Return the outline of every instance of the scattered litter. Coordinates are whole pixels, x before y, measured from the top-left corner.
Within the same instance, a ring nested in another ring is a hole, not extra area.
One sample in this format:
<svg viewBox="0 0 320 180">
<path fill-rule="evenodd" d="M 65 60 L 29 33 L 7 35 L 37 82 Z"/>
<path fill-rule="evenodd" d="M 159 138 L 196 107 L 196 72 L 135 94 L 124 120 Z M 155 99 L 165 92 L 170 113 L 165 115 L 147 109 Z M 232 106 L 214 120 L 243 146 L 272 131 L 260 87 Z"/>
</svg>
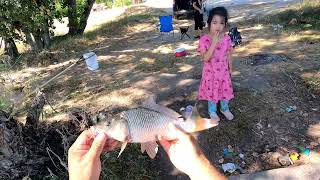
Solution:
<svg viewBox="0 0 320 180">
<path fill-rule="evenodd" d="M 224 160 L 223 158 L 219 159 L 218 163 L 219 162 L 221 165 L 224 161 Z"/>
<path fill-rule="evenodd" d="M 240 172 L 242 174 L 246 173 L 243 168 L 237 165 L 236 166 L 236 170 L 237 168 Z"/>
<path fill-rule="evenodd" d="M 227 164 L 222 164 L 222 168 L 224 172 L 227 172 L 232 173 L 236 171 L 237 170 L 239 170 L 241 174 L 245 173 L 244 169 L 238 165 L 237 165 L 233 163 L 225 163 Z"/>
<path fill-rule="evenodd" d="M 185 112 L 186 118 L 190 118 L 192 114 L 193 106 L 189 105 L 185 108 Z"/>
<path fill-rule="evenodd" d="M 313 111 L 318 111 L 318 108 L 312 108 Z"/>
<path fill-rule="evenodd" d="M 295 106 L 290 106 L 286 108 L 286 110 L 289 114 L 290 113 L 297 110 L 297 107 Z"/>
<path fill-rule="evenodd" d="M 228 149 L 229 153 L 233 153 L 234 151 L 233 147 L 230 145 L 228 145 Z"/>
<path fill-rule="evenodd" d="M 240 159 L 242 159 L 243 161 L 244 157 L 244 154 L 240 153 L 239 155 Z"/>
<path fill-rule="evenodd" d="M 283 28 L 283 25 L 277 24 L 276 25 L 272 24 L 272 27 L 274 31 L 278 31 L 283 30 L 284 26 Z"/>
<path fill-rule="evenodd" d="M 310 151 L 311 152 L 309 148 L 305 148 L 301 146 L 299 146 L 298 149 L 299 153 L 309 156 L 307 155 L 310 155 Z"/>
<path fill-rule="evenodd" d="M 297 153 L 290 153 L 290 157 L 289 155 L 290 158 L 293 162 L 299 160 L 300 155 Z"/>
<path fill-rule="evenodd" d="M 319 145 L 319 143 L 315 142 L 311 142 L 310 145 L 314 147 Z"/>
<path fill-rule="evenodd" d="M 179 47 L 180 48 L 175 49 L 175 56 L 178 57 L 186 56 L 187 52 L 186 54 L 186 49 L 185 48 Z"/>
<path fill-rule="evenodd" d="M 309 148 L 305 148 L 305 151 L 304 149 L 303 154 L 308 155 L 310 155 L 310 149 Z"/>
<path fill-rule="evenodd" d="M 83 58 L 84 58 L 88 69 L 92 71 L 96 71 L 99 67 L 99 65 L 97 60 L 97 56 L 94 52 L 91 52 L 83 54 Z"/>
<path fill-rule="evenodd" d="M 227 164 L 222 164 L 222 168 L 224 172 L 227 172 L 232 173 L 237 170 L 236 165 L 233 163 L 225 163 Z"/>
<path fill-rule="evenodd" d="M 278 158 L 279 163 L 283 166 L 288 166 L 293 164 L 293 161 L 290 159 L 289 155 L 284 155 L 286 156 L 282 156 Z"/>
<path fill-rule="evenodd" d="M 225 148 L 223 152 L 224 156 L 225 157 L 229 157 L 233 155 L 230 153 L 228 148 Z"/>
<path fill-rule="evenodd" d="M 246 166 L 246 162 L 245 161 L 241 161 L 240 167 L 244 168 Z"/>
<path fill-rule="evenodd" d="M 308 117 L 308 113 L 303 113 L 303 117 Z"/>
</svg>

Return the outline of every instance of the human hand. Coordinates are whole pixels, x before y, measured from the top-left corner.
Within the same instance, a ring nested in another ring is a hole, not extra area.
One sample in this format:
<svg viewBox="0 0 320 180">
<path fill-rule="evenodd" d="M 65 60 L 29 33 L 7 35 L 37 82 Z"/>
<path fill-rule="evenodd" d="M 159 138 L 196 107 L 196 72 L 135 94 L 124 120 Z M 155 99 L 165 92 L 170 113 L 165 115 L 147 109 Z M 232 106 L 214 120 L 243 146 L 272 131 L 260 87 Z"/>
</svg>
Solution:
<svg viewBox="0 0 320 180">
<path fill-rule="evenodd" d="M 171 133 L 176 136 L 177 140 L 169 141 L 162 138 L 163 137 L 158 137 L 161 144 L 167 153 L 173 165 L 181 171 L 187 174 L 191 179 L 212 180 L 227 180 L 215 167 L 214 168 L 205 156 L 200 149 L 198 144 L 193 136 L 187 134 L 173 125 L 171 123 L 170 129 Z"/>
<path fill-rule="evenodd" d="M 196 141 L 192 136 L 187 134 L 173 125 L 174 124 L 170 124 L 169 129 L 170 127 L 170 131 L 178 138 L 175 140 L 169 141 L 164 139 L 164 137 L 158 137 L 161 145 L 162 145 L 164 149 L 167 153 L 171 161 L 176 168 L 190 176 L 190 173 L 196 169 L 194 167 L 198 165 L 201 160 L 204 156 L 198 145 Z"/>
<path fill-rule="evenodd" d="M 80 134 L 80 135 L 70 148 L 69 147 L 68 154 L 68 160 L 69 180 L 98 180 L 100 176 L 101 170 L 101 163 L 100 156 L 102 152 L 107 151 L 111 151 L 118 147 L 118 141 L 109 138 L 103 133 L 99 133 L 95 138 L 95 134 L 92 131 L 86 130 Z"/>
<path fill-rule="evenodd" d="M 222 33 L 217 32 L 213 37 L 212 35 L 212 44 L 215 45 L 217 44 L 222 37 Z"/>
</svg>

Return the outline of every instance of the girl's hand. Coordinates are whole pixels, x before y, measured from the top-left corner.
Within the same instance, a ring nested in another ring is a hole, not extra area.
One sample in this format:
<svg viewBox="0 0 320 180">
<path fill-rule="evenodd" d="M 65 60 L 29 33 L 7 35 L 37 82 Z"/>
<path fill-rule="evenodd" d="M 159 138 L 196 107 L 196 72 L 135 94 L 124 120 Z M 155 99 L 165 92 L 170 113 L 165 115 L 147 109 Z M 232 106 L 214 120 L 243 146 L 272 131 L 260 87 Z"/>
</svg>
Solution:
<svg viewBox="0 0 320 180">
<path fill-rule="evenodd" d="M 220 36 L 222 36 L 218 31 L 215 36 L 212 37 L 212 45 L 215 46 L 219 41 L 222 37 Z"/>
</svg>

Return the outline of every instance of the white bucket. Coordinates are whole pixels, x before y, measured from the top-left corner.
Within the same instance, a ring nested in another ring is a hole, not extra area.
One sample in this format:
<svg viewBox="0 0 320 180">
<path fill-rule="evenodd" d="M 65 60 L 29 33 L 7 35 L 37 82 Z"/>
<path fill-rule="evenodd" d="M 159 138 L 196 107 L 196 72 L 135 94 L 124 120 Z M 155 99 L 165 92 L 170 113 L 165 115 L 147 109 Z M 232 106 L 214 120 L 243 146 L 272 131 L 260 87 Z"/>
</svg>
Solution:
<svg viewBox="0 0 320 180">
<path fill-rule="evenodd" d="M 83 54 L 83 58 L 85 59 L 86 63 L 87 66 L 89 70 L 94 71 L 98 69 L 99 67 L 99 65 L 97 59 L 97 55 L 93 52 L 88 52 L 90 53 Z"/>
</svg>

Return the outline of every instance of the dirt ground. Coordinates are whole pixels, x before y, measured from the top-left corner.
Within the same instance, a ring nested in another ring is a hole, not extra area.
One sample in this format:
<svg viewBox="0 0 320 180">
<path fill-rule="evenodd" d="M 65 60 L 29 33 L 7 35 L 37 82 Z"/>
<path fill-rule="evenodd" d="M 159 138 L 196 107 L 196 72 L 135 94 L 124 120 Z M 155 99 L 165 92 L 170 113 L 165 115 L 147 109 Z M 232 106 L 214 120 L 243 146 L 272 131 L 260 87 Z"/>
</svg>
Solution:
<svg viewBox="0 0 320 180">
<path fill-rule="evenodd" d="M 156 29 L 157 21 L 157 16 L 165 12 L 144 7 L 136 7 L 130 10 L 138 15 L 126 16 L 118 22 L 115 21 L 99 27 L 94 31 L 88 32 L 85 38 L 68 39 L 52 47 L 49 52 L 42 53 L 38 59 L 44 59 L 42 63 L 37 64 L 30 62 L 31 67 L 11 72 L 9 76 L 2 76 L 4 82 L 14 81 L 12 86 L 23 86 L 21 93 L 27 93 L 39 84 L 60 71 L 83 53 L 93 49 L 98 56 L 100 69 L 96 72 L 88 71 L 84 63 L 75 67 L 43 90 L 50 105 L 45 106 L 44 111 L 43 122 L 68 122 L 70 118 L 70 112 L 80 109 L 92 114 L 103 111 L 113 114 L 125 109 L 138 106 L 148 94 L 156 94 L 160 103 L 178 111 L 182 107 L 196 103 L 197 90 L 201 76 L 201 62 L 196 50 L 199 40 L 186 38 L 180 40 L 179 27 L 189 26 L 189 33 L 192 37 L 193 20 L 174 20 L 175 26 L 174 39 L 172 33 L 160 36 Z M 319 129 L 320 111 L 319 95 L 308 87 L 303 78 L 311 72 L 318 71 L 320 66 L 319 55 L 320 32 L 314 30 L 296 31 L 286 30 L 274 31 L 271 24 L 248 23 L 239 17 L 239 7 L 234 6 L 229 9 L 231 17 L 232 25 L 237 25 L 242 34 L 243 44 L 235 49 L 233 83 L 236 96 L 231 105 L 236 118 L 232 121 L 222 120 L 219 126 L 200 133 L 196 135 L 209 160 L 221 170 L 221 158 L 224 163 L 231 162 L 239 164 L 238 153 L 244 154 L 246 164 L 242 167 L 246 173 L 282 167 L 276 159 L 280 156 L 295 151 L 298 146 L 310 148 L 313 154 L 319 154 L 320 148 L 320 137 L 315 132 Z M 158 179 L 186 179 L 169 162 L 162 150 L 157 156 L 156 160 L 150 162 L 151 167 L 156 169 Z M 180 58 L 175 58 L 173 52 L 176 47 L 183 47 L 187 49 L 188 55 Z M 229 145 L 234 151 L 234 156 L 225 159 L 223 152 Z M 297 165 L 316 160 L 307 157 L 293 164 Z M 245 6 L 246 10 L 264 8 L 264 4 L 257 6 Z M 67 141 L 71 143 L 77 133 L 73 131 L 65 134 L 73 134 Z M 297 109 L 289 113 L 286 108 L 294 105 Z M 206 102 L 197 102 L 202 109 L 206 109 Z M 62 148 L 58 148 L 56 154 L 65 155 Z M 59 138 L 50 144 L 59 143 L 63 144 Z M 23 112 L 19 110 L 20 119 L 24 119 Z M 125 151 L 122 156 L 129 156 L 130 151 Z M 77 123 L 76 128 L 88 126 Z M 153 179 L 149 174 L 142 179 Z M 124 174 L 123 178 L 132 176 Z M 120 26 L 121 23 L 128 23 L 124 26 Z M 18 105 L 19 100 L 13 98 Z M 271 5 L 265 4 L 266 8 Z M 55 131 L 52 136 L 57 135 Z"/>
</svg>

